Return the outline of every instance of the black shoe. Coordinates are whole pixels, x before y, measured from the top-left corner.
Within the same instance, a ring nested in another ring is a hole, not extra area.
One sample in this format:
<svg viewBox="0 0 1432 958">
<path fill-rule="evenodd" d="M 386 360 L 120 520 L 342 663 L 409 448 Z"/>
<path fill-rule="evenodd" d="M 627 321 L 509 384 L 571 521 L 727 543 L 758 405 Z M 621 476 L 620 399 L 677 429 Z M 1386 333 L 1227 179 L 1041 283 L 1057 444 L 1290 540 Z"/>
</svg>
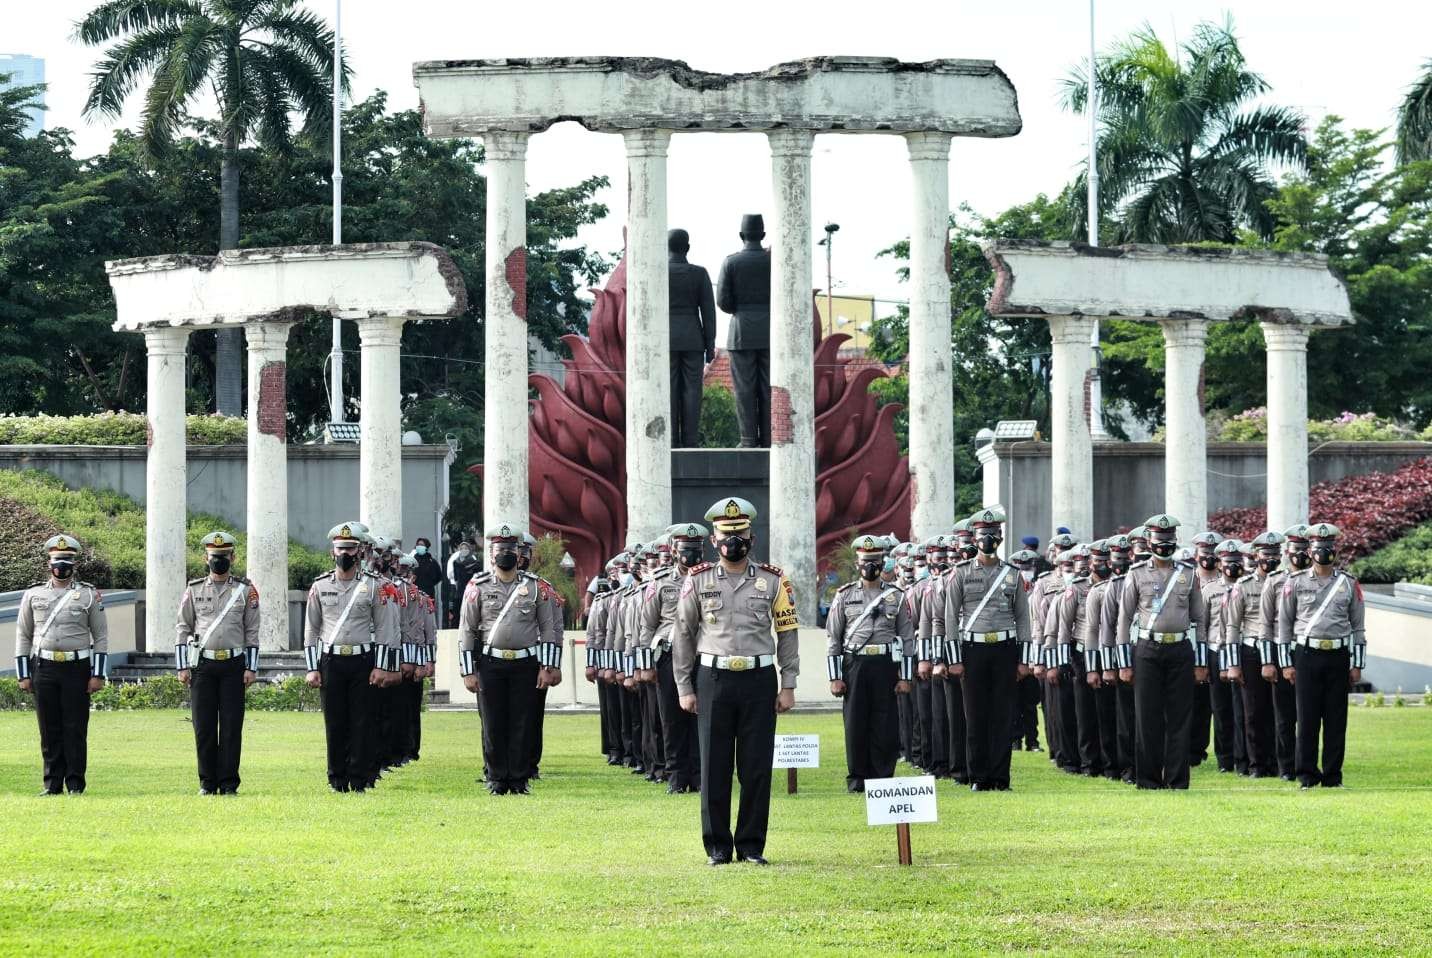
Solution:
<svg viewBox="0 0 1432 958">
<path fill-rule="evenodd" d="M 1025 751 L 1034 752 L 1042 752 L 1043 750 L 1037 741 L 1033 743 L 1027 743 L 1025 746 Z"/>
<path fill-rule="evenodd" d="M 631 767 L 630 774 L 637 775 L 644 775 L 646 770 L 644 765 L 638 764 Z"/>
<path fill-rule="evenodd" d="M 970 791 L 975 792 L 988 791 L 992 790 L 990 786 L 977 781 L 970 784 Z"/>
<path fill-rule="evenodd" d="M 220 789 L 218 794 L 221 796 L 236 797 L 238 793 L 236 788 L 232 788 L 230 789 Z"/>
<path fill-rule="evenodd" d="M 995 790 L 1003 792 L 1010 791 L 1011 787 L 1009 783 L 1005 782 L 999 782 L 994 785 Z"/>
<path fill-rule="evenodd" d="M 726 865 L 731 863 L 731 856 L 727 853 L 713 853 L 708 856 L 708 865 L 713 866 Z"/>
<path fill-rule="evenodd" d="M 43 789 L 38 795 L 38 797 L 51 797 L 63 794 L 62 790 Z"/>
<path fill-rule="evenodd" d="M 525 795 L 529 795 L 531 791 L 529 783 L 525 780 L 509 784 L 506 790 L 508 794 Z"/>
<path fill-rule="evenodd" d="M 856 779 L 851 780 L 847 780 L 847 792 L 852 794 L 863 793 L 864 789 L 864 785 L 863 781 Z"/>
<path fill-rule="evenodd" d="M 355 785 L 350 788 L 349 791 L 356 794 L 361 794 L 366 792 L 370 786 L 362 785 Z"/>
<path fill-rule="evenodd" d="M 1260 779 L 1271 777 L 1271 773 L 1265 771 L 1261 769 L 1252 769 L 1247 773 L 1249 778 Z"/>
<path fill-rule="evenodd" d="M 958 785 L 967 785 L 970 781 L 968 775 L 964 773 L 956 773 L 951 775 L 951 777 Z"/>
<path fill-rule="evenodd" d="M 606 764 L 610 766 L 617 766 L 623 764 L 620 756 L 614 755 L 607 755 Z"/>
<path fill-rule="evenodd" d="M 202 796 L 213 795 L 217 794 L 216 791 L 201 787 L 197 793 Z"/>
<path fill-rule="evenodd" d="M 540 771 L 537 769 L 533 769 L 528 776 L 528 780 L 540 780 L 541 778 Z"/>
<path fill-rule="evenodd" d="M 687 791 L 687 787 L 681 784 L 677 780 L 672 780 L 668 785 L 666 790 L 667 794 L 675 795 L 676 794 L 681 794 Z"/>
<path fill-rule="evenodd" d="M 1293 773 L 1285 772 L 1278 775 L 1281 781 L 1290 782 L 1295 781 L 1296 777 Z"/>
<path fill-rule="evenodd" d="M 652 782 L 654 783 L 659 781 L 659 778 L 655 772 L 647 772 L 643 777 L 645 781 Z"/>
<path fill-rule="evenodd" d="M 1328 782 L 1324 781 L 1322 784 L 1322 787 L 1327 788 L 1332 788 L 1339 789 L 1343 787 L 1342 782 Z"/>
<path fill-rule="evenodd" d="M 330 790 L 336 793 L 345 793 L 349 790 L 347 784 L 330 784 Z"/>
<path fill-rule="evenodd" d="M 507 793 L 507 787 L 504 783 L 500 783 L 495 781 L 488 781 L 484 783 L 488 792 L 493 795 L 502 795 Z"/>
<path fill-rule="evenodd" d="M 762 856 L 757 854 L 755 855 L 737 855 L 737 861 L 760 866 L 766 866 L 770 863 Z"/>
<path fill-rule="evenodd" d="M 72 796 L 78 795 L 82 795 L 85 790 L 82 786 L 81 788 L 72 788 L 68 789 L 68 794 Z"/>
<path fill-rule="evenodd" d="M 1236 770 L 1231 767 L 1226 767 L 1220 766 L 1217 770 L 1219 774 L 1225 774 L 1232 773 Z"/>
<path fill-rule="evenodd" d="M 1068 765 L 1058 766 L 1062 772 L 1072 775 L 1081 775 L 1081 770 L 1078 766 Z"/>
</svg>

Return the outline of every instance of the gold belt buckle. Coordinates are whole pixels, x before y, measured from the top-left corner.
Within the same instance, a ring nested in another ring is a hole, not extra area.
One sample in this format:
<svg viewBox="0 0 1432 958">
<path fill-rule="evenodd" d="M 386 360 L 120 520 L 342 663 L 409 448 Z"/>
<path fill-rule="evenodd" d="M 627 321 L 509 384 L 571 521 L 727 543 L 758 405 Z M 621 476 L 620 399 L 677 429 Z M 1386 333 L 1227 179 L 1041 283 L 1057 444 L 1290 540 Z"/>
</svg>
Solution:
<svg viewBox="0 0 1432 958">
<path fill-rule="evenodd" d="M 1179 640 L 1181 636 L 1175 633 L 1159 633 L 1159 641 L 1164 644 L 1171 644 Z"/>
<path fill-rule="evenodd" d="M 335 647 L 338 654 L 342 656 L 348 656 L 354 654 L 353 650 L 355 648 L 350 645 L 342 645 Z"/>
<path fill-rule="evenodd" d="M 728 657 L 728 670 L 735 671 L 744 671 L 750 667 L 750 661 L 745 657 Z"/>
<path fill-rule="evenodd" d="M 987 643 L 992 643 L 1000 641 L 1000 634 L 997 632 L 987 632 L 983 634 L 983 641 Z"/>
<path fill-rule="evenodd" d="M 57 651 L 52 654 L 52 661 L 59 662 L 64 662 L 68 660 L 67 653 L 61 651 Z"/>
<path fill-rule="evenodd" d="M 231 656 L 231 651 L 224 649 L 215 650 L 214 657 L 216 660 L 223 661 L 228 660 Z"/>
<path fill-rule="evenodd" d="M 867 645 L 862 650 L 863 654 L 868 655 L 877 655 L 884 654 L 885 650 L 883 646 L 875 646 Z"/>
<path fill-rule="evenodd" d="M 1316 641 L 1316 647 L 1320 650 L 1332 650 L 1334 647 L 1334 642 L 1331 640 L 1321 639 Z"/>
<path fill-rule="evenodd" d="M 515 650 L 503 649 L 499 651 L 500 657 L 505 660 L 515 660 L 516 656 Z"/>
</svg>

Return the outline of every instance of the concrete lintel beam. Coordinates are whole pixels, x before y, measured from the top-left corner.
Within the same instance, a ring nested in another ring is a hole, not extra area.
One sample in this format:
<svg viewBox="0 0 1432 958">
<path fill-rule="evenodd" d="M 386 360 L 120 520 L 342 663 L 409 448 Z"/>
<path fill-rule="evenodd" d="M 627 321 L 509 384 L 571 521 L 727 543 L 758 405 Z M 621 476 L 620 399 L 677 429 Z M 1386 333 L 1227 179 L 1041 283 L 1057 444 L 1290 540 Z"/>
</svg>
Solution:
<svg viewBox="0 0 1432 958">
<path fill-rule="evenodd" d="M 1014 87 L 992 60 L 941 60 L 918 63 L 871 57 L 820 57 L 785 63 L 751 74 L 717 74 L 694 70 L 682 61 L 641 57 L 571 57 L 429 61 L 413 65 L 427 132 L 436 137 L 478 137 L 495 130 L 539 133 L 559 121 L 574 121 L 593 131 L 620 133 L 632 129 L 745 132 L 787 128 L 821 132 L 883 133 L 940 132 L 963 136 L 1003 137 L 1016 135 L 1022 127 Z"/>
<path fill-rule="evenodd" d="M 1345 286 L 1328 268 L 1326 256 L 1226 248 L 1137 245 L 1097 248 L 1078 243 L 999 240 L 985 243 L 985 255 L 996 271 L 994 288 L 986 307 L 991 314 L 1009 316 L 1072 315 L 1136 320 L 1199 319 L 1215 321 L 1247 319 L 1314 326 L 1336 326 L 1354 323 Z"/>
<path fill-rule="evenodd" d="M 432 319 L 459 316 L 466 308 L 466 289 L 463 277 L 444 248 L 426 242 L 259 248 L 224 251 L 217 256 L 165 255 L 107 262 L 106 267 L 117 303 L 116 331 L 137 331 L 154 327 L 198 327 L 303 319 L 306 312 L 319 311 L 347 319 L 374 316 Z"/>
</svg>

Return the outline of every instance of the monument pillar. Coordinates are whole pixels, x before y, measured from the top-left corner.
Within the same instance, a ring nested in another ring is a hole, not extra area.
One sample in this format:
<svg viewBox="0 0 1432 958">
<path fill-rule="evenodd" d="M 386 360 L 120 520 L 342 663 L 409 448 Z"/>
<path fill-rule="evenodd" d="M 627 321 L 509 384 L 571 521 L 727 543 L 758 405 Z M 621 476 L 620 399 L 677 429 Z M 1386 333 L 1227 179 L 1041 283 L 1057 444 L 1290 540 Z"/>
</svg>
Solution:
<svg viewBox="0 0 1432 958">
<path fill-rule="evenodd" d="M 146 521 L 145 651 L 166 652 L 173 648 L 175 618 L 186 582 L 187 471 L 186 464 L 186 416 L 185 397 L 187 328 L 159 327 L 144 330 L 147 358 L 146 409 L 147 444 L 146 475 Z"/>
<path fill-rule="evenodd" d="M 1049 320 L 1052 344 L 1051 424 L 1052 442 L 1052 515 L 1055 525 L 1067 526 L 1080 541 L 1089 541 L 1093 534 L 1093 481 L 1090 409 L 1087 405 L 1086 380 L 1092 361 L 1091 335 L 1097 321 L 1084 316 L 1052 316 Z"/>
<path fill-rule="evenodd" d="M 627 539 L 647 542 L 658 535 L 672 522 L 670 389 L 669 282 L 667 247 L 667 193 L 666 160 L 671 134 L 669 130 L 639 129 L 623 133 L 628 161 L 627 312 L 625 348 L 626 386 L 625 410 L 626 442 Z"/>
<path fill-rule="evenodd" d="M 1306 325 L 1266 322 L 1261 324 L 1267 348 L 1267 528 L 1278 532 L 1309 519 L 1309 481 L 1307 423 L 1307 349 L 1309 330 Z"/>
<path fill-rule="evenodd" d="M 767 133 L 772 159 L 774 225 L 770 322 L 771 443 L 769 457 L 771 561 L 785 570 L 795 588 L 799 619 L 814 626 L 817 608 L 814 421 L 814 344 L 812 287 L 810 174 L 813 133 L 803 130 L 782 129 Z"/>
<path fill-rule="evenodd" d="M 260 322 L 244 325 L 248 348 L 248 395 L 246 545 L 244 573 L 258 587 L 260 607 L 260 650 L 281 651 L 289 649 L 288 566 L 288 519 L 286 413 L 286 347 L 292 323 Z"/>
<path fill-rule="evenodd" d="M 910 244 L 909 369 L 909 460 L 912 479 L 911 534 L 914 542 L 947 532 L 954 521 L 954 501 L 950 279 L 947 270 L 949 209 L 948 161 L 951 133 L 928 132 L 905 134 L 914 190 L 914 213 Z"/>
<path fill-rule="evenodd" d="M 400 372 L 400 349 L 403 318 L 378 315 L 358 320 L 361 347 L 360 360 L 360 519 L 376 535 L 402 538 L 402 486 Z M 485 401 L 489 407 L 494 400 L 489 395 Z"/>
<path fill-rule="evenodd" d="M 483 135 L 487 183 L 484 334 L 485 360 L 483 503 L 484 528 L 514 522 L 525 526 L 529 520 L 528 489 L 528 340 L 526 296 L 526 258 L 525 155 L 529 134 L 512 132 L 490 132 Z"/>
<path fill-rule="evenodd" d="M 1165 319 L 1160 321 L 1165 340 L 1165 390 L 1166 412 L 1165 510 L 1182 523 L 1180 539 L 1184 541 L 1207 526 L 1207 488 L 1206 429 L 1203 406 L 1203 372 L 1207 323 L 1200 319 Z"/>
</svg>

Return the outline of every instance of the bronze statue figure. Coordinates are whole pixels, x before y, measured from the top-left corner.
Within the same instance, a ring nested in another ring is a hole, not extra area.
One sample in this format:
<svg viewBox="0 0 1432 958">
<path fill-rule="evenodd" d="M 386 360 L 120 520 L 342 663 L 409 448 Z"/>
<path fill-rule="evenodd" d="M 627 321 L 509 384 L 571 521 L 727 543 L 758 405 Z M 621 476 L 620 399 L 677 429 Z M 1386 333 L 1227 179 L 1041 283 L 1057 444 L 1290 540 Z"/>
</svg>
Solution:
<svg viewBox="0 0 1432 958">
<path fill-rule="evenodd" d="M 699 446 L 699 425 L 702 396 L 704 364 L 715 359 L 716 315 L 710 278 L 706 268 L 686 262 L 690 246 L 688 231 L 681 229 L 673 229 L 668 232 L 669 270 L 669 315 L 672 437 L 674 447 L 692 448 Z"/>
<path fill-rule="evenodd" d="M 760 245 L 766 234 L 761 214 L 746 214 L 742 219 L 740 234 L 744 247 L 724 260 L 719 276 L 717 302 L 721 309 L 732 316 L 728 338 L 728 346 L 741 438 L 740 447 L 770 447 L 770 398 L 769 343 L 771 285 L 771 254 Z"/>
</svg>

